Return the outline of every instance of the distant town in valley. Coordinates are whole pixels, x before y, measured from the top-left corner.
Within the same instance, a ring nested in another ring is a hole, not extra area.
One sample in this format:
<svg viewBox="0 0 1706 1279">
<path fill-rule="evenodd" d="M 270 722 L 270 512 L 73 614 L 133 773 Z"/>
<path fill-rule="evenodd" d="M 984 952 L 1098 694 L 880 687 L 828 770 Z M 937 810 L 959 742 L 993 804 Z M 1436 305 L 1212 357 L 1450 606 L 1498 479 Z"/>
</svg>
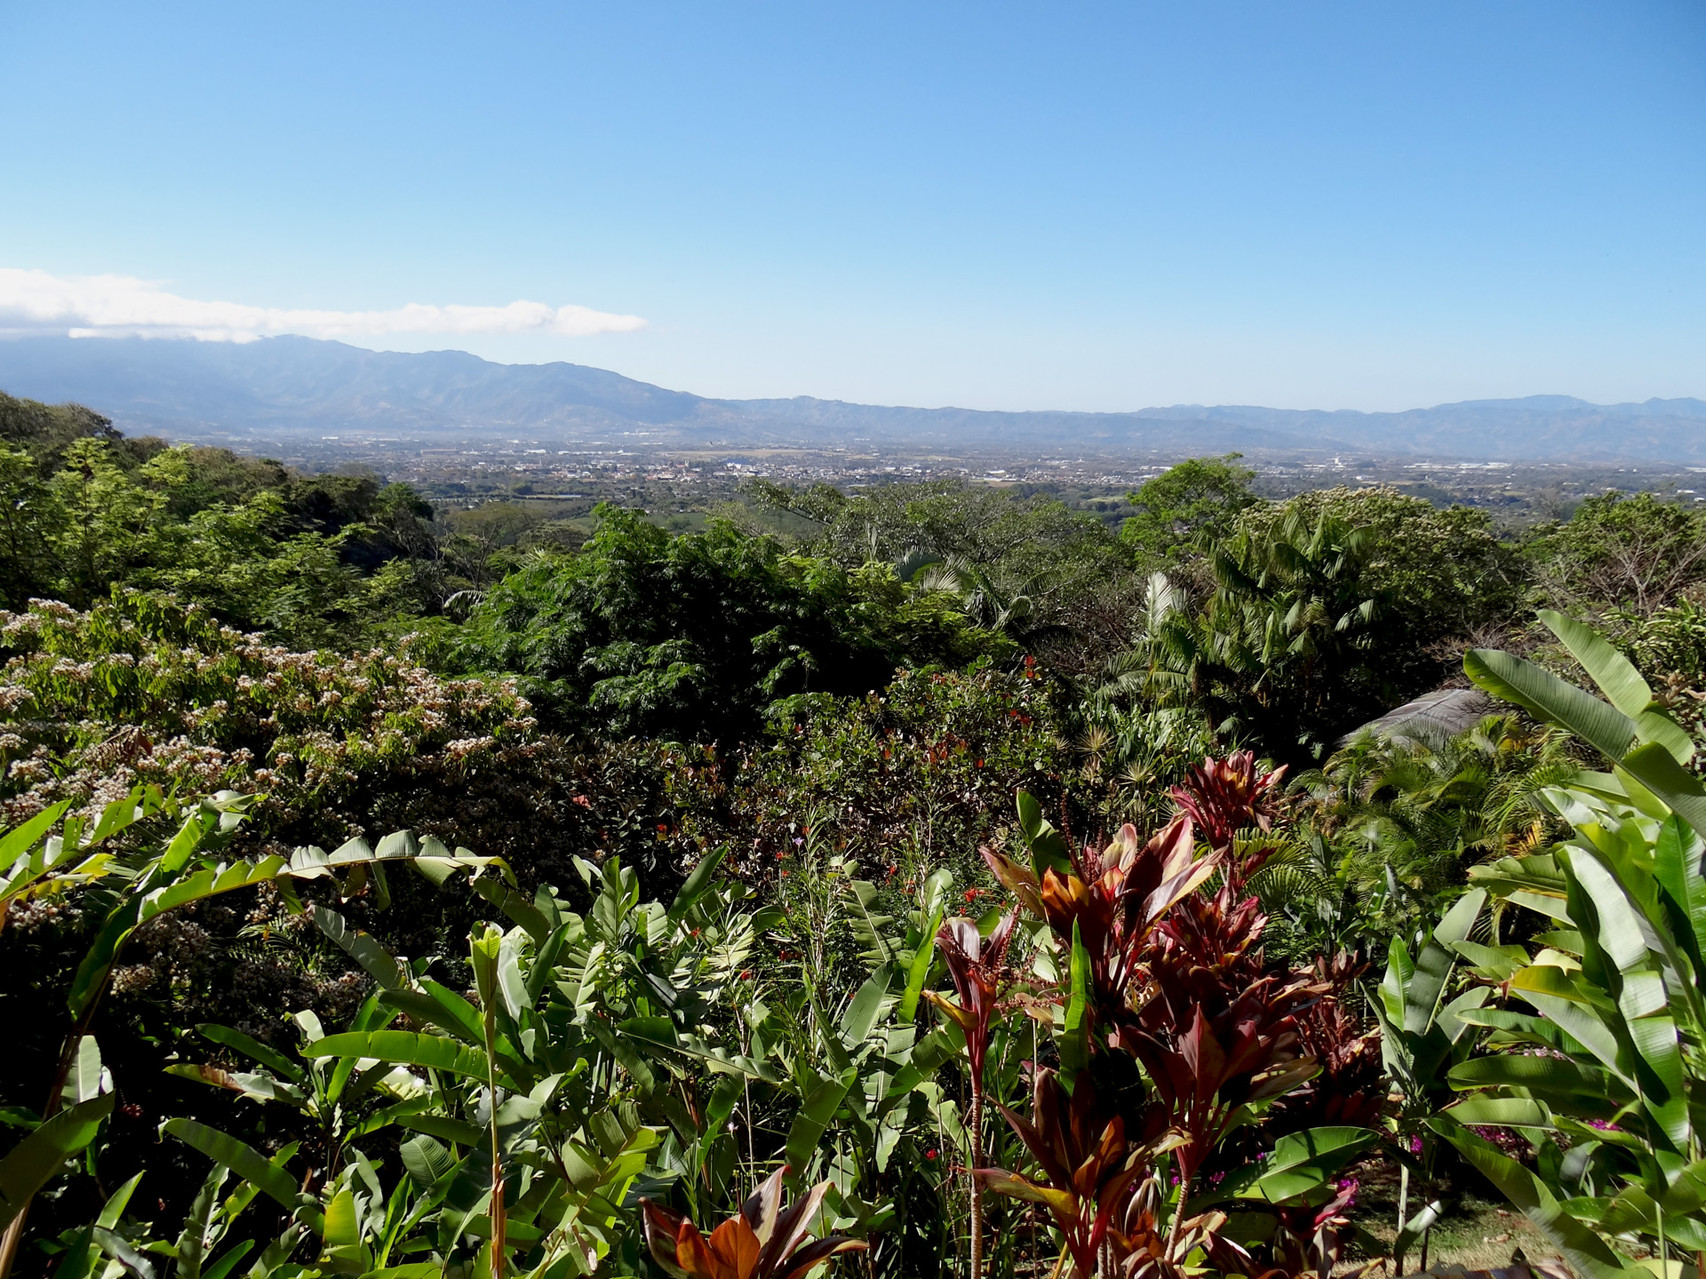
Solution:
<svg viewBox="0 0 1706 1279">
<path fill-rule="evenodd" d="M 812 399 L 716 400 L 664 389 L 579 364 L 502 365 L 459 352 L 387 353 L 305 338 L 277 338 L 242 344 L 160 340 L 37 338 L 0 342 L 0 389 L 36 400 L 85 403 L 126 431 L 272 458 L 305 473 L 363 470 L 415 485 L 428 500 L 449 506 L 515 499 L 554 519 L 580 519 L 601 501 L 636 507 L 679 529 L 694 527 L 756 477 L 795 487 L 824 483 L 847 489 L 903 481 L 961 481 L 1049 494 L 1115 524 L 1129 512 L 1125 495 L 1185 457 L 1239 453 L 1272 498 L 1329 486 L 1383 484 L 1437 503 L 1482 506 L 1512 525 L 1560 517 L 1583 497 L 1609 490 L 1649 490 L 1706 503 L 1706 401 L 1687 399 L 1601 407 L 1559 395 L 1464 403 L 1398 413 L 1318 412 L 1241 407 L 1178 406 L 1125 413 L 1001 412 L 868 406 Z"/>
</svg>

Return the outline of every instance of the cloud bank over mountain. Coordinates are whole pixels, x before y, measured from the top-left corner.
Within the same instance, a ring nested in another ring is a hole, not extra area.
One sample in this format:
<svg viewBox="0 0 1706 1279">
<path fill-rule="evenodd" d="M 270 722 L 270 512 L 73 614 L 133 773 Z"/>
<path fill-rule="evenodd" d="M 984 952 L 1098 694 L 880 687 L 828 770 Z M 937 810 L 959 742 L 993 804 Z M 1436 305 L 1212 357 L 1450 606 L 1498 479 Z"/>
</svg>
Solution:
<svg viewBox="0 0 1706 1279">
<path fill-rule="evenodd" d="M 186 298 L 165 290 L 157 283 L 121 275 L 57 276 L 38 270 L 0 268 L 0 336 L 191 338 L 202 341 L 251 342 L 263 337 L 287 334 L 326 339 L 411 334 L 453 335 L 545 333 L 568 337 L 636 331 L 647 326 L 642 317 L 603 312 L 576 305 L 553 306 L 523 299 L 501 306 L 409 304 L 389 310 L 353 311 L 273 308 Z"/>
</svg>

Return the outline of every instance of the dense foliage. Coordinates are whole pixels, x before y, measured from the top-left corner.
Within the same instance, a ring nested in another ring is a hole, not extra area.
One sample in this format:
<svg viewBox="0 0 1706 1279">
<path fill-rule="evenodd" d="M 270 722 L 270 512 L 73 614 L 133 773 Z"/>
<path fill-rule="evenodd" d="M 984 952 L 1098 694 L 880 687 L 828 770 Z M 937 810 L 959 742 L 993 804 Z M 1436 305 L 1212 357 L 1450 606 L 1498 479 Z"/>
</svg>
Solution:
<svg viewBox="0 0 1706 1279">
<path fill-rule="evenodd" d="M 489 1276 L 877 1276 L 1282 1277 L 1432 1257 L 1468 1193 L 1503 1194 L 1578 1275 L 1675 1274 L 1706 1256 L 1706 1161 L 1700 1148 L 1706 833 L 1706 528 L 1699 513 L 1653 495 L 1608 495 L 1519 538 L 1477 513 L 1374 487 L 1265 498 L 1235 457 L 1182 464 L 1134 492 L 1120 530 L 1047 499 L 962 483 L 792 491 L 765 484 L 688 535 L 610 507 L 572 528 L 508 506 L 451 511 L 371 476 L 301 476 L 273 463 L 125 438 L 85 409 L 0 399 L 0 963 L 0 1004 L 16 1034 L 0 1079 L 8 1141 L 0 1160 L 0 1273 L 138 1279 Z M 1358 728 L 1416 693 L 1470 682 L 1490 696 L 1479 723 Z"/>
</svg>

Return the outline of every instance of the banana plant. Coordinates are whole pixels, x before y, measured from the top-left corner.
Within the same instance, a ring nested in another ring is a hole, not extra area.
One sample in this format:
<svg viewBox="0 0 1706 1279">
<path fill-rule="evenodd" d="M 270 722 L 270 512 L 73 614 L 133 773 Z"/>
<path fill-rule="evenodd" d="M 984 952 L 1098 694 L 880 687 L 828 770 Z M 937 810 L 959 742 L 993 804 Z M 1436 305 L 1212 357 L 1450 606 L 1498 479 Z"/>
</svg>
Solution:
<svg viewBox="0 0 1706 1279">
<path fill-rule="evenodd" d="M 1395 1267 L 1401 1270 L 1405 1254 L 1419 1239 L 1422 1244 L 1422 1266 L 1426 1268 L 1429 1233 L 1442 1208 L 1436 1201 L 1410 1213 L 1411 1173 L 1419 1170 L 1430 1185 L 1437 1155 L 1435 1133 L 1426 1122 L 1453 1096 L 1445 1077 L 1447 1069 L 1467 1059 L 1475 1046 L 1474 1023 L 1467 1015 L 1485 1005 L 1493 992 L 1484 986 L 1473 986 L 1452 996 L 1452 981 L 1461 958 L 1458 947 L 1467 941 L 1486 904 L 1486 891 L 1476 889 L 1459 898 L 1412 957 L 1402 937 L 1392 939 L 1384 978 L 1370 1006 L 1381 1032 L 1382 1054 L 1388 1075 L 1398 1084 L 1402 1103 L 1390 1121 L 1401 1171 L 1393 1258 Z"/>
<path fill-rule="evenodd" d="M 254 1242 L 239 1243 L 205 1268 L 205 1260 L 232 1225 L 260 1196 L 270 1200 L 285 1213 L 285 1224 L 245 1272 L 253 1279 L 267 1279 L 276 1274 L 294 1279 L 328 1279 L 332 1276 L 368 1275 L 388 1279 L 431 1279 L 443 1272 L 444 1260 L 432 1250 L 433 1240 L 423 1229 L 432 1214 L 442 1211 L 448 1185 L 420 1184 L 411 1176 L 398 1177 L 389 1193 L 384 1188 L 383 1167 L 353 1149 L 342 1170 L 315 1190 L 304 1189 L 304 1179 L 290 1169 L 300 1149 L 293 1141 L 269 1158 L 241 1140 L 192 1120 L 177 1117 L 162 1124 L 162 1132 L 212 1159 L 213 1166 L 176 1239 L 148 1247 L 176 1260 L 175 1279 L 219 1279 L 247 1259 Z M 400 1150 L 403 1165 L 411 1170 L 420 1156 L 407 1141 Z M 236 1188 L 221 1201 L 222 1187 L 233 1176 Z M 425 1252 L 433 1255 L 408 1263 L 401 1258 Z"/>
<path fill-rule="evenodd" d="M 1504 909 L 1527 908 L 1550 925 L 1525 945 L 1481 945 L 1459 937 L 1451 945 L 1500 1001 L 1461 1013 L 1462 1020 L 1487 1030 L 1489 1054 L 1452 1064 L 1447 1081 L 1466 1096 L 1429 1122 L 1553 1239 L 1578 1273 L 1598 1277 L 1631 1272 L 1626 1240 L 1648 1241 L 1664 1268 L 1679 1248 L 1706 1270 L 1706 1167 L 1700 1133 L 1706 1118 L 1706 1021 L 1700 992 L 1706 954 L 1706 793 L 1688 769 L 1696 749 L 1628 660 L 1589 628 L 1553 613 L 1542 618 L 1605 694 L 1605 701 L 1507 653 L 1474 651 L 1464 661 L 1472 679 L 1548 722 L 1567 728 L 1612 760 L 1611 774 L 1589 773 L 1541 792 L 1541 800 L 1570 826 L 1572 837 L 1548 850 L 1472 869 L 1472 883 Z M 1536 1147 L 1538 1168 L 1532 1172 L 1473 1133 L 1472 1127 L 1503 1126 L 1525 1134 Z"/>
<path fill-rule="evenodd" d="M 1562 727 L 1606 757 L 1614 767 L 1614 776 L 1584 778 L 1586 783 L 1608 783 L 1613 791 L 1661 805 L 1706 837 L 1706 791 L 1688 768 L 1697 750 L 1686 731 L 1667 714 L 1646 680 L 1606 639 L 1585 624 L 1550 610 L 1538 615 L 1604 694 L 1604 700 L 1524 659 L 1498 650 L 1470 649 L 1463 661 L 1469 678 L 1490 694 L 1522 707 L 1538 719 Z"/>
<path fill-rule="evenodd" d="M 231 1070 L 209 1063 L 177 1063 L 167 1067 L 168 1073 L 237 1094 L 257 1104 L 286 1106 L 299 1112 L 312 1134 L 302 1184 L 312 1188 L 339 1176 L 354 1143 L 391 1124 L 394 1119 L 380 1108 L 416 1100 L 429 1092 L 424 1082 L 404 1068 L 381 1062 L 359 1069 L 357 1060 L 313 1057 L 297 1060 L 231 1027 L 207 1024 L 196 1027 L 203 1039 L 251 1060 L 249 1070 Z M 348 1027 L 353 1032 L 383 1030 L 400 1014 L 382 1004 L 376 991 L 362 1003 Z M 320 1019 L 305 1009 L 289 1018 L 303 1045 L 326 1038 Z"/>
</svg>

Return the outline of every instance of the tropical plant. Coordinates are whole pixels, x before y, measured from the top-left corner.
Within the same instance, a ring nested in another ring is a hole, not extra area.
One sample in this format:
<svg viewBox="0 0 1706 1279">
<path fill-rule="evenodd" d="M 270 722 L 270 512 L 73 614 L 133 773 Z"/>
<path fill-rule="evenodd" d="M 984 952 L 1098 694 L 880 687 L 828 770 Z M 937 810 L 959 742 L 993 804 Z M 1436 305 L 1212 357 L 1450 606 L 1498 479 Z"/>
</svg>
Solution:
<svg viewBox="0 0 1706 1279">
<path fill-rule="evenodd" d="M 576 556 L 549 558 L 523 568 L 489 591 L 468 617 L 456 659 L 465 670 L 512 672 L 554 727 L 584 728 L 618 738 L 640 733 L 686 741 L 740 741 L 755 737 L 772 702 L 806 692 L 857 693 L 885 684 L 897 665 L 948 660 L 961 664 L 987 648 L 983 638 L 954 607 L 904 585 L 888 570 L 849 570 L 831 561 L 788 555 L 775 539 L 745 536 L 722 522 L 701 534 L 673 537 L 629 511 L 601 505 L 598 531 Z"/>
<path fill-rule="evenodd" d="M 1199 612 L 1181 598 L 1170 599 L 1140 641 L 1151 690 L 1166 702 L 1198 708 L 1218 735 L 1241 735 L 1280 757 L 1310 756 L 1354 719 L 1382 706 L 1388 686 L 1376 625 L 1387 602 L 1363 580 L 1372 545 L 1367 533 L 1325 514 L 1312 522 L 1294 511 L 1260 535 L 1245 529 L 1215 548 L 1212 558 L 1216 589 Z"/>
<path fill-rule="evenodd" d="M 1597 1276 L 1629 1272 L 1631 1243 L 1653 1246 L 1663 1273 L 1677 1245 L 1706 1261 L 1706 1171 L 1697 1124 L 1706 1082 L 1698 1050 L 1706 1035 L 1699 982 L 1706 950 L 1706 792 L 1686 768 L 1694 749 L 1632 665 L 1590 628 L 1557 614 L 1542 614 L 1542 620 L 1584 667 L 1608 702 L 1508 653 L 1476 650 L 1465 658 L 1466 670 L 1483 687 L 1580 736 L 1614 761 L 1613 774 L 1587 774 L 1541 794 L 1574 835 L 1547 850 L 1504 859 L 1471 871 L 1476 890 L 1452 913 L 1457 919 L 1442 939 L 1484 983 L 1454 1000 L 1455 1021 L 1490 1030 L 1490 1055 L 1457 1061 L 1446 1073 L 1453 1088 L 1470 1094 L 1428 1123 L 1530 1216 L 1580 1273 Z M 1525 941 L 1471 941 L 1461 923 L 1478 911 L 1484 896 L 1496 901 L 1495 918 L 1534 912 L 1544 928 Z M 1537 1148 L 1535 1171 L 1511 1159 L 1471 1129 L 1504 1126 L 1527 1135 Z"/>
<path fill-rule="evenodd" d="M 802 1279 L 819 1265 L 838 1254 L 867 1249 L 867 1242 L 831 1234 L 807 1244 L 807 1232 L 831 1184 L 821 1181 L 805 1197 L 786 1208 L 781 1207 L 785 1168 L 779 1168 L 744 1202 L 740 1211 L 704 1237 L 692 1221 L 647 1199 L 641 1199 L 648 1247 L 652 1256 L 673 1279 Z"/>
<path fill-rule="evenodd" d="M 6 875 L 0 922 L 22 901 L 75 890 L 90 907 L 92 939 L 65 996 L 71 1020 L 44 1101 L 23 1141 L 0 1164 L 6 1235 L 0 1243 L 0 1277 L 8 1274 L 16 1258 L 31 1200 L 69 1155 L 88 1145 L 113 1102 L 91 1026 L 126 946 L 143 926 L 173 911 L 229 893 L 268 883 L 293 900 L 299 884 L 340 881 L 346 892 L 382 875 L 387 862 L 410 862 L 440 882 L 457 872 L 479 870 L 492 862 L 398 833 L 373 848 L 353 840 L 330 854 L 308 846 L 289 856 L 225 862 L 218 857 L 251 805 L 249 798 L 226 792 L 188 806 L 167 800 L 156 791 L 140 789 L 107 806 L 92 827 L 79 815 L 67 816 L 68 800 L 46 810 L 0 840 L 0 872 Z M 168 842 L 123 840 L 124 835 L 156 818 L 183 820 Z"/>
<path fill-rule="evenodd" d="M 1001 1194 L 1042 1204 L 1051 1212 L 1076 1276 L 1181 1275 L 1199 1265 L 1256 1274 L 1253 1248 L 1270 1250 L 1284 1243 L 1278 1217 L 1252 1210 L 1252 1203 L 1309 1203 L 1316 1248 L 1327 1248 L 1336 1212 L 1326 1185 L 1332 1173 L 1375 1140 L 1372 1131 L 1344 1125 L 1282 1136 L 1272 1148 L 1278 1161 L 1265 1167 L 1229 1155 L 1225 1144 L 1317 1073 L 1317 1063 L 1302 1052 L 1297 1013 L 1330 988 L 1306 973 L 1269 969 L 1256 946 L 1266 920 L 1239 887 L 1265 856 L 1257 850 L 1236 869 L 1234 832 L 1267 824 L 1278 775 L 1260 773 L 1247 755 L 1205 764 L 1188 778 L 1178 797 L 1181 813 L 1147 843 L 1128 826 L 1105 851 L 1073 852 L 1028 796 L 1020 796 L 1020 823 L 1032 865 L 986 850 L 992 871 L 1054 935 L 1049 965 L 1059 985 L 1051 1001 L 1035 1003 L 1033 1017 L 1047 1017 L 1059 1055 L 1059 1068 L 1035 1070 L 1030 1119 L 1004 1106 L 1010 1125 L 1026 1144 L 1035 1171 L 986 1169 L 979 1176 Z M 1194 835 L 1199 821 L 1211 838 L 1210 852 L 1199 856 Z M 1220 883 L 1211 896 L 1198 891 L 1218 871 Z"/>
<path fill-rule="evenodd" d="M 982 1127 L 984 1098 L 984 1072 L 992 1021 L 1005 972 L 1006 956 L 1018 917 L 1016 911 L 1005 915 L 985 943 L 975 922 L 960 916 L 945 921 L 935 936 L 959 996 L 957 1006 L 935 991 L 923 992 L 962 1031 L 968 1060 L 971 1102 L 967 1121 L 972 1169 L 983 1167 Z M 974 1177 L 971 1187 L 970 1257 L 969 1266 L 970 1279 L 981 1279 L 983 1224 L 981 1182 Z"/>
<path fill-rule="evenodd" d="M 1602 607 L 1618 604 L 1641 616 L 1649 616 L 1675 601 L 1684 590 L 1706 579 L 1706 545 L 1702 515 L 1675 500 L 1667 500 L 1652 493 L 1627 494 L 1611 491 L 1581 502 L 1567 522 L 1545 525 L 1535 531 L 1523 549 L 1534 564 L 1544 598 L 1560 607 Z"/>
</svg>

